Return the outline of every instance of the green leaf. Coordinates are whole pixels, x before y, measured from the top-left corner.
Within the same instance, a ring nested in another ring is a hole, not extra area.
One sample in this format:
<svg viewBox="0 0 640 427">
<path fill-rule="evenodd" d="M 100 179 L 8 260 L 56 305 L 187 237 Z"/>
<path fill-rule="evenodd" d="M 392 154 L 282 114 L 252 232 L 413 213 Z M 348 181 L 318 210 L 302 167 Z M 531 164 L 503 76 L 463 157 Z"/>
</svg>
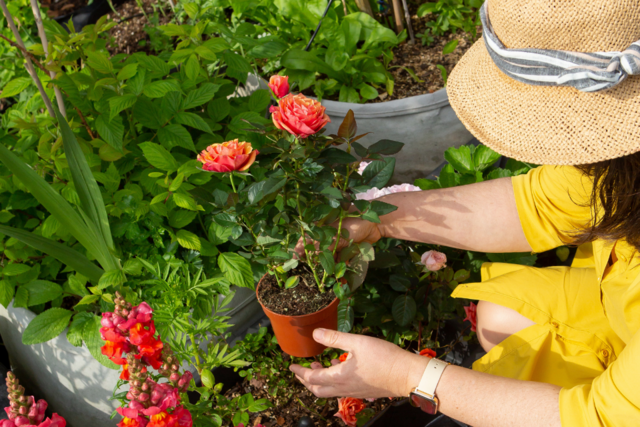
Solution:
<svg viewBox="0 0 640 427">
<path fill-rule="evenodd" d="M 18 77 L 8 82 L 4 87 L 0 95 L 1 98 L 7 98 L 12 97 L 17 95 L 31 85 L 32 79 L 29 77 Z"/>
<path fill-rule="evenodd" d="M 134 105 L 138 97 L 132 94 L 126 95 L 113 97 L 109 99 L 110 113 L 110 121 L 116 116 L 122 111 L 131 107 Z M 130 65 L 135 65 L 134 63 Z"/>
<path fill-rule="evenodd" d="M 438 182 L 434 180 L 427 179 L 421 178 L 422 179 L 417 179 L 414 181 L 414 185 L 419 187 L 422 190 L 429 190 L 441 188 Z"/>
<path fill-rule="evenodd" d="M 357 132 L 357 125 L 353 111 L 349 109 L 338 129 L 338 136 L 346 139 L 350 139 L 355 137 Z"/>
<path fill-rule="evenodd" d="M 363 260 L 367 262 L 370 262 L 375 260 L 375 250 L 372 245 L 371 243 L 365 242 L 359 242 L 358 246 L 360 250 L 360 254 Z"/>
<path fill-rule="evenodd" d="M 381 201 L 380 201 L 375 200 L 371 202 L 371 206 L 370 209 L 376 213 L 379 216 L 385 215 L 395 211 L 399 208 L 398 207 Z"/>
<path fill-rule="evenodd" d="M 291 277 L 290 277 L 286 280 L 284 288 L 287 289 L 295 288 L 299 284 L 300 280 L 299 276 L 293 276 Z"/>
<path fill-rule="evenodd" d="M 383 155 L 391 155 L 396 154 L 404 147 L 404 143 L 387 139 L 383 139 L 373 144 L 368 148 L 369 152 L 378 154 Z"/>
<path fill-rule="evenodd" d="M 392 289 L 398 292 L 407 292 L 411 287 L 411 281 L 406 277 L 401 275 L 393 274 L 389 276 L 389 283 Z"/>
<path fill-rule="evenodd" d="M 469 146 L 462 146 L 458 148 L 451 147 L 445 151 L 444 156 L 447 161 L 460 173 L 472 173 L 474 170 L 473 160 L 471 154 Z"/>
<path fill-rule="evenodd" d="M 179 112 L 174 118 L 176 122 L 180 124 L 189 126 L 207 133 L 212 133 L 210 126 L 205 122 L 205 120 L 198 115 L 193 113 L 187 112 Z"/>
<path fill-rule="evenodd" d="M 491 262 L 502 263 L 517 264 L 529 266 L 533 266 L 537 259 L 537 255 L 526 252 L 521 253 L 487 253 L 487 256 Z"/>
<path fill-rule="evenodd" d="M 62 295 L 63 290 L 61 286 L 52 282 L 44 280 L 34 280 L 23 286 L 29 293 L 28 306 L 33 306 L 46 303 L 55 299 Z"/>
<path fill-rule="evenodd" d="M 182 229 L 177 232 L 176 237 L 180 246 L 189 249 L 200 251 L 201 249 L 201 243 L 199 237 L 193 233 Z"/>
<path fill-rule="evenodd" d="M 83 312 L 75 314 L 67 332 L 67 339 L 73 346 L 78 347 L 82 347 L 84 329 L 87 323 L 93 319 L 94 315 L 90 313 L 86 312 Z"/>
<path fill-rule="evenodd" d="M 259 202 L 264 197 L 277 191 L 284 186 L 287 180 L 286 178 L 274 177 L 272 176 L 265 180 L 260 181 L 251 185 L 248 189 L 248 200 L 251 205 Z"/>
<path fill-rule="evenodd" d="M 124 132 L 124 127 L 122 120 L 119 116 L 110 121 L 106 119 L 104 113 L 95 120 L 96 131 L 97 130 L 101 138 L 111 146 L 122 153 Z"/>
<path fill-rule="evenodd" d="M 29 293 L 27 289 L 23 287 L 18 287 L 16 290 L 15 298 L 13 302 L 13 306 L 15 307 L 24 308 L 28 308 L 28 305 Z"/>
<path fill-rule="evenodd" d="M 180 91 L 180 84 L 175 80 L 171 79 L 169 80 L 161 80 L 155 81 L 145 86 L 143 90 L 143 94 L 150 98 L 161 98 L 169 92 L 176 91 Z"/>
<path fill-rule="evenodd" d="M 10 227 L 0 226 L 0 233 L 10 236 L 30 246 L 55 258 L 64 264 L 67 265 L 92 281 L 96 283 L 103 274 L 103 270 L 90 261 L 85 255 L 53 240 L 42 237 L 26 231 Z"/>
<path fill-rule="evenodd" d="M 106 271 L 99 280 L 98 287 L 101 290 L 112 286 L 114 287 L 123 284 L 126 280 L 124 273 L 121 269 L 113 269 L 115 270 Z"/>
<path fill-rule="evenodd" d="M 177 228 L 182 228 L 186 226 L 192 222 L 195 218 L 197 216 L 197 212 L 179 209 L 180 210 L 174 210 L 170 212 L 168 217 L 169 223 L 172 227 Z"/>
<path fill-rule="evenodd" d="M 457 174 L 451 164 L 447 164 L 441 171 L 438 180 L 439 185 L 443 188 L 447 188 L 454 187 L 460 184 L 460 175 Z"/>
<path fill-rule="evenodd" d="M 172 197 L 177 206 L 181 207 L 181 208 L 190 210 L 198 212 L 199 208 L 195 200 L 190 196 L 186 194 L 180 193 L 173 193 Z"/>
<path fill-rule="evenodd" d="M 196 55 L 192 54 L 189 58 L 184 66 L 184 70 L 186 75 L 189 80 L 195 80 L 200 73 L 201 68 L 200 63 Z"/>
<path fill-rule="evenodd" d="M 100 52 L 94 51 L 86 51 L 87 60 L 87 64 L 92 68 L 97 71 L 104 74 L 111 74 L 113 71 L 113 65 L 109 59 L 106 55 Z"/>
<path fill-rule="evenodd" d="M 2 274 L 5 276 L 15 276 L 26 273 L 26 272 L 30 271 L 31 267 L 25 264 L 17 263 L 12 263 L 5 266 L 2 270 Z"/>
<path fill-rule="evenodd" d="M 443 54 L 446 55 L 452 53 L 456 48 L 458 46 L 459 40 L 455 39 L 453 39 L 446 44 L 443 49 Z"/>
<path fill-rule="evenodd" d="M 349 154 L 342 150 L 335 148 L 328 148 L 322 152 L 319 159 L 322 159 L 330 163 L 335 164 L 348 164 L 358 161 L 355 157 Z"/>
<path fill-rule="evenodd" d="M 246 81 L 248 74 L 253 71 L 248 61 L 243 57 L 237 54 L 230 51 L 226 51 L 221 54 L 223 59 L 227 65 L 227 75 L 235 78 L 244 84 Z"/>
<path fill-rule="evenodd" d="M 376 99 L 379 95 L 378 91 L 370 85 L 365 83 L 363 83 L 358 86 L 358 88 L 362 97 L 369 100 Z"/>
<path fill-rule="evenodd" d="M 473 160 L 475 171 L 483 171 L 492 165 L 498 160 L 500 159 L 501 155 L 488 147 L 481 145 L 475 148 L 473 156 Z"/>
<path fill-rule="evenodd" d="M 30 345 L 42 343 L 50 340 L 61 334 L 68 325 L 73 313 L 68 310 L 60 308 L 51 308 L 38 315 L 29 323 L 22 336 L 22 343 L 25 345 Z"/>
<path fill-rule="evenodd" d="M 135 76 L 137 72 L 138 67 L 138 63 L 132 63 L 125 66 L 118 72 L 117 77 L 120 81 L 126 80 Z"/>
<path fill-rule="evenodd" d="M 151 129 L 160 129 L 165 123 L 162 118 L 162 114 L 158 106 L 157 102 L 155 103 L 145 97 L 140 97 L 133 108 L 133 113 L 134 119 L 140 122 L 144 126 Z"/>
<path fill-rule="evenodd" d="M 207 111 L 211 119 L 215 122 L 219 122 L 229 115 L 230 111 L 230 104 L 227 98 L 220 98 L 219 99 L 215 99 L 210 102 L 207 107 Z"/>
<path fill-rule="evenodd" d="M 254 91 L 249 98 L 248 105 L 250 110 L 255 112 L 262 113 L 271 103 L 271 95 L 269 91 L 264 89 L 259 89 Z"/>
<path fill-rule="evenodd" d="M 108 218 L 102 194 L 92 173 L 85 157 L 78 143 L 65 118 L 56 110 L 66 156 L 75 186 L 76 191 L 80 199 L 83 210 L 92 222 L 87 225 L 92 228 L 98 239 L 97 243 L 103 255 L 103 267 L 109 269 L 115 268 L 117 263 L 110 250 L 114 247 Z"/>
<path fill-rule="evenodd" d="M 75 295 L 83 297 L 89 295 L 89 292 L 84 284 L 74 275 L 68 275 L 68 290 Z M 99 281 L 99 279 L 95 281 Z"/>
<path fill-rule="evenodd" d="M 255 58 L 268 59 L 275 58 L 281 55 L 289 46 L 288 44 L 283 42 L 279 40 L 271 40 L 266 42 L 252 48 L 247 54 Z"/>
<path fill-rule="evenodd" d="M 220 253 L 218 257 L 218 265 L 227 279 L 233 284 L 240 287 L 253 288 L 254 286 L 253 274 L 248 260 L 237 254 L 228 252 L 226 253 Z"/>
<path fill-rule="evenodd" d="M 301 49 L 291 49 L 282 56 L 281 61 L 281 65 L 289 69 L 299 70 L 303 70 L 322 73 L 338 81 L 346 81 L 346 74 L 342 72 L 336 71 L 332 68 L 322 59 L 321 59 L 311 52 L 307 52 Z"/>
<path fill-rule="evenodd" d="M 91 304 L 95 303 L 101 299 L 101 295 L 86 295 L 76 304 L 76 308 L 78 306 Z"/>
<path fill-rule="evenodd" d="M 10 282 L 11 281 L 5 280 L 0 280 L 0 304 L 7 308 L 13 299 L 15 294 L 15 285 Z"/>
<path fill-rule="evenodd" d="M 138 145 L 143 151 L 144 156 L 151 165 L 159 169 L 169 172 L 176 171 L 179 166 L 174 157 L 163 147 L 161 145 L 150 142 L 145 142 Z"/>
<path fill-rule="evenodd" d="M 100 317 L 93 315 L 91 319 L 86 321 L 83 333 L 83 339 L 88 349 L 94 358 L 105 367 L 115 370 L 119 370 L 120 366 L 115 364 L 102 354 L 101 347 L 106 343 L 101 339 L 101 335 L 99 331 L 101 327 L 101 321 Z"/>
<path fill-rule="evenodd" d="M 200 106 L 208 102 L 213 98 L 220 87 L 220 85 L 210 83 L 206 83 L 202 84 L 199 88 L 191 90 L 187 95 L 182 105 L 182 109 L 186 110 Z"/>
<path fill-rule="evenodd" d="M 195 147 L 190 133 L 180 124 L 170 124 L 158 130 L 158 138 L 163 145 L 170 148 L 175 146 L 179 146 L 195 152 Z"/>
<path fill-rule="evenodd" d="M 338 331 L 347 333 L 350 332 L 353 326 L 354 322 L 354 311 L 350 303 L 349 299 L 344 299 L 339 303 L 338 308 Z"/>
<path fill-rule="evenodd" d="M 333 257 L 333 254 L 329 251 L 324 251 L 319 253 L 319 259 L 322 266 L 326 273 L 326 274 L 331 275 L 334 273 L 335 267 L 335 261 Z"/>
<path fill-rule="evenodd" d="M 365 169 L 363 173 L 363 177 L 367 182 L 368 185 L 372 187 L 383 188 L 389 181 L 393 175 L 396 161 L 395 158 L 390 157 L 380 161 L 372 161 Z"/>
<path fill-rule="evenodd" d="M 406 326 L 412 321 L 415 316 L 416 312 L 416 305 L 415 301 L 412 296 L 408 295 L 399 295 L 394 301 L 392 308 L 392 314 L 396 322 L 401 326 Z"/>
</svg>

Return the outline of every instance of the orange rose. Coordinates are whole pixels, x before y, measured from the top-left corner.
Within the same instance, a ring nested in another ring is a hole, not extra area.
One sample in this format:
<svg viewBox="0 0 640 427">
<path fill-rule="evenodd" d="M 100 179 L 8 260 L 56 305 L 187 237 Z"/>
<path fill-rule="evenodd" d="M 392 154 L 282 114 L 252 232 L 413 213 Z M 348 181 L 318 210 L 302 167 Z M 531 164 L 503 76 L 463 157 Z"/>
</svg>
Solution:
<svg viewBox="0 0 640 427">
<path fill-rule="evenodd" d="M 344 362 L 346 361 L 349 354 L 348 352 L 347 352 L 340 355 L 339 360 L 340 362 Z"/>
<path fill-rule="evenodd" d="M 280 100 L 278 107 L 271 106 L 272 119 L 276 127 L 286 131 L 300 138 L 306 138 L 320 131 L 326 124 L 330 122 L 330 118 L 325 113 L 325 108 L 318 101 L 308 98 L 301 94 L 294 95 L 290 94 Z"/>
<path fill-rule="evenodd" d="M 426 348 L 426 349 L 421 350 L 419 354 L 422 356 L 426 356 L 427 357 L 432 358 L 436 357 L 436 353 L 434 350 Z"/>
<path fill-rule="evenodd" d="M 469 306 L 467 306 L 463 307 L 466 314 L 466 318 L 462 321 L 467 321 L 467 320 L 471 322 L 471 331 L 476 331 L 477 327 L 477 306 L 475 303 L 471 302 Z"/>
<path fill-rule="evenodd" d="M 290 87 L 288 81 L 288 76 L 283 76 L 275 75 L 270 78 L 268 86 L 273 92 L 278 99 L 285 97 L 289 92 Z"/>
<path fill-rule="evenodd" d="M 256 156 L 259 152 L 251 147 L 251 143 L 245 142 L 240 142 L 236 138 L 235 140 L 213 144 L 208 147 L 198 155 L 197 160 L 203 164 L 203 169 L 207 171 L 220 172 L 245 171 L 254 163 Z"/>
<path fill-rule="evenodd" d="M 364 402 L 360 399 L 349 397 L 345 398 L 338 398 L 338 402 L 339 408 L 338 412 L 333 415 L 343 420 L 342 421 L 348 426 L 351 427 L 355 427 L 357 422 L 356 414 L 362 411 L 365 407 Z"/>
</svg>

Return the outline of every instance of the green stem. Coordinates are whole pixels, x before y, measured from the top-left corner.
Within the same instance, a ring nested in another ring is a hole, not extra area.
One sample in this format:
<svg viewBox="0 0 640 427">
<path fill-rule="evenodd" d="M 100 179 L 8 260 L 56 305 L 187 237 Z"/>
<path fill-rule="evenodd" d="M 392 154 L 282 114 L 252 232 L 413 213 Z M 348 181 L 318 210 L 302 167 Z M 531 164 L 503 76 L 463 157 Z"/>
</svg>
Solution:
<svg viewBox="0 0 640 427">
<path fill-rule="evenodd" d="M 300 224 L 300 230 L 304 245 L 304 249 L 307 262 L 312 271 L 317 285 L 321 293 L 324 293 L 324 289 L 322 285 L 324 284 L 324 280 L 322 281 L 319 279 L 315 269 L 310 262 L 311 259 L 310 254 L 306 247 L 306 234 L 303 226 Z M 301 224 L 302 223 L 303 217 L 302 210 L 300 202 L 300 196 L 301 192 L 299 183 L 296 181 L 296 203 Z"/>
<path fill-rule="evenodd" d="M 233 172 L 231 172 L 230 175 L 230 180 L 232 188 L 234 192 L 234 193 L 238 193 L 237 192 L 234 182 L 233 177 Z"/>
<path fill-rule="evenodd" d="M 193 355 L 195 359 L 196 363 L 196 369 L 197 369 L 200 374 L 202 370 L 200 366 L 200 361 L 199 357 L 198 348 L 196 345 L 195 337 L 193 334 L 189 334 L 189 337 L 191 341 L 193 351 Z"/>
</svg>

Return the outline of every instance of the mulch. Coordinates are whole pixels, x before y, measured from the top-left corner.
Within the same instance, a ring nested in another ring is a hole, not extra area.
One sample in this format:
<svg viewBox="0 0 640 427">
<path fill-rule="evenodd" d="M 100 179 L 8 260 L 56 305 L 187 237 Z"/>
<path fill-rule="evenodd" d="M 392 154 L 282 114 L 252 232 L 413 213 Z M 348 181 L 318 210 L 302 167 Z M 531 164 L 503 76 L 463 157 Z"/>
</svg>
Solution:
<svg viewBox="0 0 640 427">
<path fill-rule="evenodd" d="M 169 23 L 173 15 L 172 9 L 168 8 L 163 9 L 159 2 L 148 0 L 141 0 L 144 10 L 140 9 L 136 1 L 129 1 L 116 7 L 117 14 L 112 12 L 107 15 L 109 19 L 115 20 L 119 24 L 109 30 L 109 35 L 112 39 L 112 43 L 108 48 L 112 55 L 122 53 L 131 54 L 137 52 L 153 52 L 149 45 L 150 38 L 144 27 L 152 25 L 154 26 L 163 25 Z M 157 23 L 155 20 L 157 16 Z"/>
</svg>

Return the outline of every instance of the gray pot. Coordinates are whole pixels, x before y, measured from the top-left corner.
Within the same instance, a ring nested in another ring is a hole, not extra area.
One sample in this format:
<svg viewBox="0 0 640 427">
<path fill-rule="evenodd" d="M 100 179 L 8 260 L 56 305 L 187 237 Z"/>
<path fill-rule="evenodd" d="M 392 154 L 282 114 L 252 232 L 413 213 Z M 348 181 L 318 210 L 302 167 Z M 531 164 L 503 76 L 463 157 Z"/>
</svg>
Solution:
<svg viewBox="0 0 640 427">
<path fill-rule="evenodd" d="M 443 161 L 443 152 L 450 147 L 457 147 L 470 141 L 473 137 L 456 116 L 448 101 L 446 89 L 442 89 L 431 94 L 420 95 L 384 103 L 366 104 L 345 103 L 327 100 L 321 101 L 332 121 L 327 127 L 327 134 L 335 134 L 348 111 L 353 110 L 357 123 L 359 133 L 372 132 L 359 141 L 366 147 L 382 139 L 389 139 L 405 143 L 404 149 L 395 155 L 397 163 L 394 176 L 391 183 L 412 183 L 417 178 L 424 178 Z"/>
</svg>

